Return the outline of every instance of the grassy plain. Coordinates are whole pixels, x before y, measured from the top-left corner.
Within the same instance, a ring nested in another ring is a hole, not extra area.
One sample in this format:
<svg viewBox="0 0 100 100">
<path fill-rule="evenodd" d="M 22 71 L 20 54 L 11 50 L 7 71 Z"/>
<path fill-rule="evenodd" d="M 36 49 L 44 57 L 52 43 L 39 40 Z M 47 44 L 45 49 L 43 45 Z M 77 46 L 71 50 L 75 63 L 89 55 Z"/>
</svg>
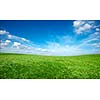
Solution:
<svg viewBox="0 0 100 100">
<path fill-rule="evenodd" d="M 89 55 L 73 56 L 45 56 L 37 55 L 19 54 L 1 53 L 0 54 L 0 78 L 3 79 L 100 79 L 100 54 Z"/>
</svg>

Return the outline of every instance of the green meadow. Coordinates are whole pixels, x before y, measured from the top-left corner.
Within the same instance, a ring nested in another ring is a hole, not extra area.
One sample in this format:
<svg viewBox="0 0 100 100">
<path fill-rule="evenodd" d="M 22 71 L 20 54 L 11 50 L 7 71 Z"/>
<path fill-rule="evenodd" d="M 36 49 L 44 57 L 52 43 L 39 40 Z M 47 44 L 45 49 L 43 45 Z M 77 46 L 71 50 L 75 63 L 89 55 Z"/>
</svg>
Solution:
<svg viewBox="0 0 100 100">
<path fill-rule="evenodd" d="M 87 55 L 73 56 L 44 56 L 38 55 L 20 54 L 16 54 L 4 53 L 0 53 L 0 79 L 100 79 L 100 54 Z"/>
</svg>

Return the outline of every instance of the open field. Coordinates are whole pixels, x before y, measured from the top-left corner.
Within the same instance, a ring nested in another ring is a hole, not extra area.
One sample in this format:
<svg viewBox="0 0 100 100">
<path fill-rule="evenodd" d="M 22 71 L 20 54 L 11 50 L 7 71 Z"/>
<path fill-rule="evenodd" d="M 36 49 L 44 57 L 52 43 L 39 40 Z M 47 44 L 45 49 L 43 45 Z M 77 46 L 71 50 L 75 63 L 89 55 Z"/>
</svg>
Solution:
<svg viewBox="0 0 100 100">
<path fill-rule="evenodd" d="M 3 79 L 100 79 L 100 56 L 99 54 L 91 55 L 73 56 L 46 56 L 32 55 L 18 54 L 14 54 L 0 53 L 0 78 Z"/>
</svg>

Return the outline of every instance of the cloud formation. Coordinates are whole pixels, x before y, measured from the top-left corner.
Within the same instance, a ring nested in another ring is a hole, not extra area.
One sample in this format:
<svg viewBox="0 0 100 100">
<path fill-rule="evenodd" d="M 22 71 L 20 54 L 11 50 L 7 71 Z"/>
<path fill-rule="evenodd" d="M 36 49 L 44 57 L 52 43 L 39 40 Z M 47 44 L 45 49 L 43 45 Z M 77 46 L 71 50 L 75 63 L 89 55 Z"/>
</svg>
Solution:
<svg viewBox="0 0 100 100">
<path fill-rule="evenodd" d="M 67 34 L 67 31 L 66 34 L 67 35 L 57 36 L 52 39 L 51 37 L 50 41 L 46 41 L 43 45 L 38 45 L 27 39 L 23 37 L 18 37 L 20 36 L 13 35 L 5 30 L 0 30 L 0 36 L 2 36 L 0 43 L 0 50 L 1 52 L 5 52 L 22 53 L 34 54 L 49 55 L 64 55 L 62 56 L 69 55 L 75 55 L 86 54 L 99 53 L 100 49 L 100 26 L 95 24 L 95 22 L 93 21 L 88 21 L 82 20 L 84 21 L 73 21 L 73 29 L 75 38 L 74 37 Z M 82 39 L 79 38 L 81 33 L 83 37 L 85 33 L 90 33 L 86 35 L 88 36 L 83 38 Z M 77 39 L 80 39 L 80 40 L 77 41 Z"/>
<path fill-rule="evenodd" d="M 18 47 L 22 44 L 18 42 L 14 42 L 13 46 L 17 48 L 20 48 Z"/>
<path fill-rule="evenodd" d="M 96 31 L 100 31 L 100 28 L 96 28 Z"/>
<path fill-rule="evenodd" d="M 2 41 L 1 39 L 0 44 L 0 48 L 3 48 L 8 46 L 11 42 L 10 40 Z"/>
<path fill-rule="evenodd" d="M 82 33 L 90 31 L 90 29 L 94 27 L 94 22 L 92 21 L 86 21 L 82 20 L 84 21 L 78 20 L 80 21 L 74 21 L 73 24 L 74 29 L 77 35 L 78 34 L 82 34 Z"/>
<path fill-rule="evenodd" d="M 10 33 L 4 30 L 0 30 L 0 35 L 8 34 Z"/>
</svg>

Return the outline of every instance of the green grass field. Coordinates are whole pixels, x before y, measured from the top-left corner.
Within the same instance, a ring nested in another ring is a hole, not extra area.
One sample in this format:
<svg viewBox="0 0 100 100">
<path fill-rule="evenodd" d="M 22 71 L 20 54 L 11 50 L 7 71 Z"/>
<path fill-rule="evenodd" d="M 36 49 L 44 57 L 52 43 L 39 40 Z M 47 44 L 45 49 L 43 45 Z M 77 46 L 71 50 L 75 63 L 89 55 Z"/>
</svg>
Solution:
<svg viewBox="0 0 100 100">
<path fill-rule="evenodd" d="M 100 79 L 100 56 L 99 54 L 91 55 L 73 56 L 45 56 L 21 54 L 14 54 L 0 53 L 0 78 L 3 79 Z"/>
</svg>

